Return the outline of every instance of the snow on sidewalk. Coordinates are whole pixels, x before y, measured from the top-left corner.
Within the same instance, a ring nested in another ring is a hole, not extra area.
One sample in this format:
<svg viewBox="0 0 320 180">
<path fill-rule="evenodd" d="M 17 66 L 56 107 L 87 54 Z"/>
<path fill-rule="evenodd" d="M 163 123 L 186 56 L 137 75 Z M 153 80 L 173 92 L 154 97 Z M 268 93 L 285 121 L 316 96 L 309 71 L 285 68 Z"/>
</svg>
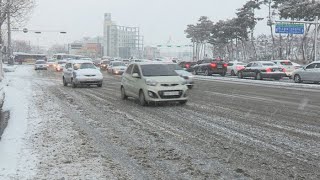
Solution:
<svg viewBox="0 0 320 180">
<path fill-rule="evenodd" d="M 10 119 L 8 125 L 3 134 L 0 143 L 0 179 L 4 179 L 4 177 L 12 177 L 16 173 L 18 164 L 18 160 L 20 155 L 20 151 L 23 144 L 23 140 L 27 127 L 27 122 L 28 110 L 31 92 L 31 83 L 22 79 L 7 76 L 7 78 L 2 82 L 6 86 L 4 87 L 5 95 L 5 101 L 3 107 L 3 111 L 10 111 Z M 20 76 L 28 76 L 28 72 L 23 71 L 18 72 Z"/>
<path fill-rule="evenodd" d="M 0 142 L 0 180 L 23 179 L 115 179 L 110 170 L 106 162 L 109 160 L 101 156 L 84 133 L 77 129 L 71 119 L 68 118 L 68 112 L 66 112 L 59 106 L 58 99 L 54 96 L 47 93 L 48 84 L 44 80 L 34 79 L 30 78 L 38 75 L 32 69 L 32 67 L 22 66 L 17 68 L 15 72 L 7 76 L 8 84 L 6 88 L 6 100 L 4 106 L 5 110 L 10 110 L 11 115 L 7 129 L 6 129 Z"/>
</svg>

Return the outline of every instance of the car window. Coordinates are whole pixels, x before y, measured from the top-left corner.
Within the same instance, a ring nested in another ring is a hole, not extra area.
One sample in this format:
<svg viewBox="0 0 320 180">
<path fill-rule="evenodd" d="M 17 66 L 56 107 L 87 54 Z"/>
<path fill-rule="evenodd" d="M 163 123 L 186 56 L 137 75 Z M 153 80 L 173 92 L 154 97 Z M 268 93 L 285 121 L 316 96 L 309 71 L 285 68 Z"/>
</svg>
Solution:
<svg viewBox="0 0 320 180">
<path fill-rule="evenodd" d="M 126 71 L 127 74 L 131 74 L 132 69 L 134 65 L 132 64 L 130 65 L 129 66 Z"/>
<path fill-rule="evenodd" d="M 183 70 L 183 68 L 182 68 L 177 64 L 169 64 L 168 66 L 173 70 Z"/>
<path fill-rule="evenodd" d="M 75 64 L 74 65 L 74 69 L 96 69 L 95 65 L 91 63 L 83 63 L 79 64 L 81 63 L 77 63 Z"/>
<path fill-rule="evenodd" d="M 140 77 L 141 75 L 138 65 L 134 65 L 134 67 L 132 73 L 132 74 L 136 73 L 139 74 Z"/>
<path fill-rule="evenodd" d="M 282 61 L 284 62 L 280 62 L 280 64 L 285 66 L 289 66 L 294 65 L 289 61 Z"/>
<path fill-rule="evenodd" d="M 252 63 L 250 63 L 246 66 L 249 67 L 253 66 L 252 65 Z"/>
<path fill-rule="evenodd" d="M 273 63 L 262 63 L 263 66 L 275 66 L 275 64 Z"/>
<path fill-rule="evenodd" d="M 320 63 L 316 63 L 315 68 L 320 69 Z"/>
<path fill-rule="evenodd" d="M 308 69 L 314 69 L 316 64 L 314 63 L 309 65 L 305 68 Z"/>
<path fill-rule="evenodd" d="M 142 73 L 143 75 L 148 77 L 153 76 L 176 76 L 178 75 L 169 65 L 165 64 L 150 64 L 146 65 L 141 65 Z"/>
<path fill-rule="evenodd" d="M 258 63 L 254 63 L 250 66 L 253 67 L 258 67 L 260 65 Z"/>
<path fill-rule="evenodd" d="M 71 64 L 69 63 L 67 63 L 65 67 L 66 69 L 71 68 Z"/>
<path fill-rule="evenodd" d="M 235 64 L 232 63 L 228 63 L 228 66 L 233 66 Z"/>
<path fill-rule="evenodd" d="M 44 61 L 36 61 L 36 64 L 46 64 L 46 62 Z"/>
<path fill-rule="evenodd" d="M 114 66 L 127 66 L 122 62 L 115 62 L 111 64 Z"/>
</svg>

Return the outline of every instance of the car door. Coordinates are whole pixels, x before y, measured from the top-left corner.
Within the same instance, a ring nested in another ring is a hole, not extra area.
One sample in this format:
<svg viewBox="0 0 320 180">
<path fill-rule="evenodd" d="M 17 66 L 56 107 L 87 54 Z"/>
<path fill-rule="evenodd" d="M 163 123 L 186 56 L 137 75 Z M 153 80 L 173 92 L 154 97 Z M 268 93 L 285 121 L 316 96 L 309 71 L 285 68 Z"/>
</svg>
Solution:
<svg viewBox="0 0 320 180">
<path fill-rule="evenodd" d="M 242 73 L 243 77 L 247 77 L 250 76 L 251 67 L 253 63 L 249 63 L 242 71 Z"/>
<path fill-rule="evenodd" d="M 256 71 L 260 69 L 261 68 L 260 64 L 256 62 L 257 63 L 253 63 L 250 68 L 249 75 L 251 77 L 255 77 L 256 75 Z"/>
<path fill-rule="evenodd" d="M 141 76 L 142 78 L 142 75 L 139 67 L 136 63 L 136 65 L 134 65 L 132 72 L 133 73 L 131 74 L 137 73 L 140 77 L 141 78 L 136 78 L 132 77 L 132 75 L 131 76 L 131 88 L 132 96 L 137 97 L 139 97 L 139 92 L 141 87 L 140 86 L 140 81 L 142 81 Z"/>
<path fill-rule="evenodd" d="M 134 64 L 131 64 L 127 69 L 123 75 L 122 78 L 122 84 L 125 89 L 125 91 L 128 96 L 132 96 L 132 90 L 131 92 L 132 86 L 132 71 Z"/>
<path fill-rule="evenodd" d="M 314 63 L 307 65 L 300 74 L 302 82 L 303 81 L 313 81 L 312 74 L 315 68 L 316 64 L 317 63 Z"/>
<path fill-rule="evenodd" d="M 71 82 L 71 79 L 72 71 L 69 70 L 72 68 L 72 64 L 71 63 L 67 63 L 64 69 L 63 68 L 64 73 L 64 77 L 67 82 Z"/>
<path fill-rule="evenodd" d="M 312 80 L 315 82 L 320 82 L 320 63 L 316 63 L 314 70 L 313 68 L 312 76 Z"/>
<path fill-rule="evenodd" d="M 227 68 L 227 73 L 230 74 L 232 73 L 230 72 L 234 69 L 234 65 L 237 63 L 228 63 Z"/>
</svg>

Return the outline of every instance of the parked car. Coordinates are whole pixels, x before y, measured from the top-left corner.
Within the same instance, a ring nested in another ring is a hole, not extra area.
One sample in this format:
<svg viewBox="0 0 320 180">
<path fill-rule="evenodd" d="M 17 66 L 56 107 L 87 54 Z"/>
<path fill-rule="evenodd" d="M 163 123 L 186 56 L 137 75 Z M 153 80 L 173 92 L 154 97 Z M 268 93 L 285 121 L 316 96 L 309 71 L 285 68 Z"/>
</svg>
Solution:
<svg viewBox="0 0 320 180">
<path fill-rule="evenodd" d="M 36 61 L 34 66 L 35 70 L 47 70 L 48 67 L 46 66 L 48 66 L 46 61 L 44 60 L 38 60 Z"/>
<path fill-rule="evenodd" d="M 158 62 L 153 63 L 136 63 L 130 64 L 125 73 L 123 74 L 121 84 L 121 98 L 126 99 L 129 97 L 137 98 L 142 106 L 146 105 L 150 102 L 160 102 L 175 101 L 181 104 L 186 104 L 188 100 L 187 88 L 186 84 L 187 82 L 182 78 L 171 68 L 169 64 Z"/>
<path fill-rule="evenodd" d="M 109 66 L 110 62 L 109 60 L 103 60 L 99 63 L 100 65 L 100 70 L 107 70 L 108 66 Z"/>
<path fill-rule="evenodd" d="M 107 68 L 108 72 L 114 74 L 120 75 L 124 73 L 127 67 L 122 61 L 112 61 Z"/>
<path fill-rule="evenodd" d="M 55 70 L 58 72 L 63 71 L 64 68 L 67 62 L 66 60 L 60 60 L 55 62 L 57 63 L 54 65 Z"/>
<path fill-rule="evenodd" d="M 286 76 L 285 72 L 284 72 L 283 68 L 282 68 L 278 66 L 274 63 L 270 61 L 253 61 L 255 62 L 250 62 L 246 67 L 238 72 L 238 77 L 242 79 L 242 78 L 249 77 L 253 77 L 257 80 L 262 80 L 265 78 L 271 78 L 276 80 L 280 80 L 281 78 Z"/>
<path fill-rule="evenodd" d="M 65 66 L 65 67 L 63 71 L 63 85 L 66 86 L 70 83 L 74 89 L 75 88 L 80 85 L 97 85 L 98 87 L 102 87 L 103 82 L 103 78 L 102 74 L 96 67 L 93 63 L 92 61 L 84 60 L 70 60 Z"/>
<path fill-rule="evenodd" d="M 221 60 L 205 59 L 206 60 L 201 60 L 197 62 L 197 64 L 192 67 L 191 68 L 192 71 L 194 75 L 202 74 L 206 76 L 210 76 L 213 74 L 220 74 L 221 76 L 225 76 L 227 71 L 227 63 Z"/>
<path fill-rule="evenodd" d="M 293 73 L 295 70 L 296 69 L 292 62 L 289 60 L 275 60 L 271 61 L 274 62 L 274 63 L 282 68 L 283 68 L 284 72 L 285 72 L 287 77 L 291 78 Z"/>
<path fill-rule="evenodd" d="M 304 67 L 303 66 L 297 63 L 293 62 L 292 63 L 296 70 L 297 69 Z"/>
<path fill-rule="evenodd" d="M 192 74 L 189 72 L 188 72 L 181 67 L 177 64 L 173 63 L 174 64 L 168 64 L 170 67 L 171 68 L 179 75 L 183 78 L 184 78 L 187 83 L 186 84 L 189 89 L 192 89 L 194 85 L 194 78 L 193 74 Z"/>
<path fill-rule="evenodd" d="M 247 64 L 247 63 L 242 62 L 238 61 L 232 61 L 228 63 L 227 69 L 227 73 L 231 75 L 232 76 L 236 76 L 238 73 L 238 71 L 244 69 Z"/>
<path fill-rule="evenodd" d="M 294 71 L 292 76 L 294 80 L 295 83 L 301 83 L 307 81 L 311 82 L 318 83 L 320 82 L 320 61 L 315 61 L 302 68 L 298 69 L 295 71 Z"/>
<path fill-rule="evenodd" d="M 192 72 L 192 66 L 196 65 L 198 63 L 194 62 L 183 61 L 179 63 L 179 66 L 186 70 L 186 71 L 191 72 Z"/>
</svg>

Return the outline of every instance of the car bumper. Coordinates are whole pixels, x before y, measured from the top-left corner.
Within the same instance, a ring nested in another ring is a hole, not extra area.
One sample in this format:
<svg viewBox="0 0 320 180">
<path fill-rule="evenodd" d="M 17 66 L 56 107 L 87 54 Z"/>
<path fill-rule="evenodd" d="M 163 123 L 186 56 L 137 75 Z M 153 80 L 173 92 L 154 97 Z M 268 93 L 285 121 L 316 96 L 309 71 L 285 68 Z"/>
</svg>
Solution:
<svg viewBox="0 0 320 180">
<path fill-rule="evenodd" d="M 74 79 L 74 82 L 77 84 L 88 84 L 86 85 L 95 84 L 102 84 L 103 78 L 103 77 L 96 78 L 88 77 L 78 77 Z"/>
<path fill-rule="evenodd" d="M 287 77 L 291 77 L 293 74 L 293 72 L 287 72 L 285 73 Z"/>
<path fill-rule="evenodd" d="M 46 65 L 45 67 L 42 67 L 38 66 L 40 67 L 35 67 L 35 69 L 39 69 L 40 71 L 40 69 L 47 70 L 47 69 Z"/>
<path fill-rule="evenodd" d="M 286 74 L 286 73 L 277 72 L 273 72 L 271 73 L 262 73 L 262 77 L 265 78 L 280 78 L 288 76 Z"/>
<path fill-rule="evenodd" d="M 211 69 L 210 72 L 212 74 L 220 74 L 228 72 L 227 71 L 227 69 Z"/>
<path fill-rule="evenodd" d="M 113 70 L 113 73 L 119 75 L 123 74 L 125 71 L 126 70 Z"/>
<path fill-rule="evenodd" d="M 145 90 L 144 92 L 146 101 L 157 102 L 177 101 L 183 101 L 188 100 L 188 90 L 187 86 L 183 85 L 179 86 L 181 87 L 173 88 L 154 88 L 150 87 Z M 178 93 L 176 94 L 169 94 L 167 93 Z"/>
</svg>

